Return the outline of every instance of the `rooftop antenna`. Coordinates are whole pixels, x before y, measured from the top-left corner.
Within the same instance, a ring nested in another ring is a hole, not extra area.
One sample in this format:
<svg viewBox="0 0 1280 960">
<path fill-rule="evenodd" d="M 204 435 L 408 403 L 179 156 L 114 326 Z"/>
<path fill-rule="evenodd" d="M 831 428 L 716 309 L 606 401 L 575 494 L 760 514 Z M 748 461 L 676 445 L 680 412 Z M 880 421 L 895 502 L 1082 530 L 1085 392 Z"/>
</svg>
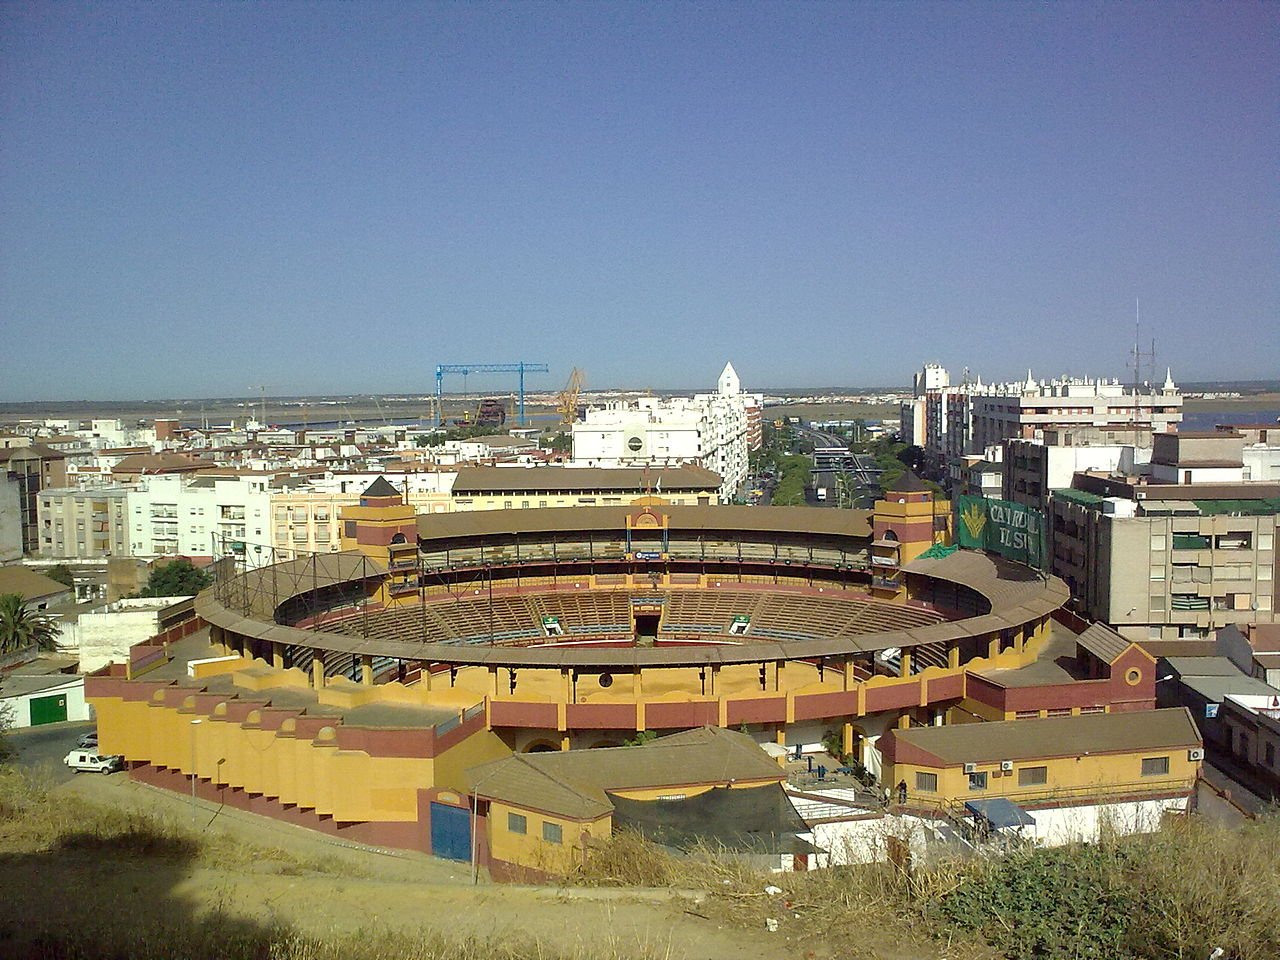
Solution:
<svg viewBox="0 0 1280 960">
<path fill-rule="evenodd" d="M 1155 340 L 1152 337 L 1150 350 L 1143 350 L 1141 346 L 1141 332 L 1140 299 L 1135 297 L 1135 337 L 1129 364 L 1133 371 L 1134 423 L 1135 448 L 1140 441 L 1142 408 L 1140 396 L 1143 382 L 1142 371 L 1144 364 L 1150 372 L 1150 384 L 1154 395 Z M 1152 413 L 1150 426 L 1154 432 L 1154 396 L 1152 400 Z"/>
</svg>

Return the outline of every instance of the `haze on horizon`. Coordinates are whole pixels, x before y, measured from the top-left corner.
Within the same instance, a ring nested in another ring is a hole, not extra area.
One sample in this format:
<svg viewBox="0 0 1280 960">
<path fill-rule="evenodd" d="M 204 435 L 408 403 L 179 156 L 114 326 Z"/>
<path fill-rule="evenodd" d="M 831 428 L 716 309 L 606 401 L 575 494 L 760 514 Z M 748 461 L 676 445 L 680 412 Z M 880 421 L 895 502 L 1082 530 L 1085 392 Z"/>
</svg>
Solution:
<svg viewBox="0 0 1280 960">
<path fill-rule="evenodd" d="M 0 6 L 0 400 L 131 399 L 269 394 L 430 393 L 436 363 L 532 361 L 551 365 L 528 389 L 552 390 L 578 365 L 593 386 L 710 387 L 727 359 L 749 387 L 905 383 L 926 359 L 991 380 L 1062 374 L 1128 377 L 1135 298 L 1142 298 L 1143 340 L 1179 381 L 1274 378 L 1280 370 L 1280 271 L 1276 271 L 1280 206 L 1280 6 L 1273 4 L 470 4 L 72 4 Z"/>
</svg>

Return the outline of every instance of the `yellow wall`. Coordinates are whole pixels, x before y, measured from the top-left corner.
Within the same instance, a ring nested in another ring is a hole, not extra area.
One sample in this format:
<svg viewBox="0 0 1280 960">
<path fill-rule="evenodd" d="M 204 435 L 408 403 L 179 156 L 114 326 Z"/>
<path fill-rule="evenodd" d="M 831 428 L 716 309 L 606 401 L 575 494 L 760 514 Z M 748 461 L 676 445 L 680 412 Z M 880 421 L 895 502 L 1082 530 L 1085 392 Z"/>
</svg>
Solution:
<svg viewBox="0 0 1280 960">
<path fill-rule="evenodd" d="M 1185 791 L 1193 787 L 1200 763 L 1188 759 L 1188 747 L 1096 755 L 1045 758 L 1015 761 L 1013 773 L 1002 774 L 999 761 L 977 764 L 977 771 L 987 773 L 987 789 L 970 791 L 968 776 L 961 765 L 938 767 L 920 764 L 898 763 L 888 768 L 883 778 L 885 783 L 894 784 L 905 780 L 910 800 L 927 802 L 962 803 L 967 800 L 1006 797 L 1016 802 L 1086 799 L 1094 797 L 1119 797 L 1144 793 Z M 1141 776 L 1142 760 L 1149 757 L 1169 757 L 1169 774 L 1161 776 Z M 1020 785 L 1019 769 L 1045 767 L 1047 781 L 1042 785 Z M 932 793 L 917 789 L 917 772 L 937 774 L 938 792 Z"/>
<path fill-rule="evenodd" d="M 580 862 L 585 838 L 607 838 L 611 832 L 611 815 L 607 814 L 593 821 L 580 822 L 504 803 L 493 801 L 490 805 L 488 823 L 490 854 L 496 860 L 550 873 L 564 872 Z M 552 843 L 542 840 L 544 822 L 559 825 L 561 829 L 561 843 Z M 525 817 L 526 833 L 522 835 L 510 832 L 508 815 L 513 813 Z"/>
</svg>

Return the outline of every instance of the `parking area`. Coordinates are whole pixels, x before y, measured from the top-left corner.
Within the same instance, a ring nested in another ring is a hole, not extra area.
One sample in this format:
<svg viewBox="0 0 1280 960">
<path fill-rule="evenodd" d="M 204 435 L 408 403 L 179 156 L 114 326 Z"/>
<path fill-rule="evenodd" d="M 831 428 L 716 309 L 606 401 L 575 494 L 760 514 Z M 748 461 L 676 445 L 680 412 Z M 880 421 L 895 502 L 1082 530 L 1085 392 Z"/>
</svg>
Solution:
<svg viewBox="0 0 1280 960">
<path fill-rule="evenodd" d="M 11 751 L 13 763 L 31 772 L 38 773 L 54 784 L 70 781 L 75 775 L 63 762 L 67 754 L 76 747 L 77 739 L 96 728 L 93 722 L 65 722 L 7 731 L 4 736 Z"/>
</svg>

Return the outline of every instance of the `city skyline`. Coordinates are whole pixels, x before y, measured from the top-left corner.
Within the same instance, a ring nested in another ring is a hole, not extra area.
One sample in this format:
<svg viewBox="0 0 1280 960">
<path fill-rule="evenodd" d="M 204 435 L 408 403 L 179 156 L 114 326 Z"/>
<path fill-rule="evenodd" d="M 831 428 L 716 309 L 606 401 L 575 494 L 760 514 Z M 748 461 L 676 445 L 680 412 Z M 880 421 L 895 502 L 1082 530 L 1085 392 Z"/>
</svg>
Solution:
<svg viewBox="0 0 1280 960">
<path fill-rule="evenodd" d="M 1130 377 L 1135 298 L 1142 299 L 1142 340 L 1179 382 L 1272 378 L 1280 368 L 1276 251 L 1280 13 L 1265 4 L 1025 7 L 962 5 L 441 6 L 65 5 L 0 10 L 0 204 L 0 312 L 5 326 L 0 401 L 248 396 L 262 383 L 275 395 L 431 392 L 435 363 L 529 360 L 552 366 L 530 389 L 555 390 L 574 365 L 586 368 L 591 386 L 678 389 L 709 385 L 729 359 L 750 388 L 904 384 L 925 359 L 1004 381 L 1023 374 Z"/>
</svg>

